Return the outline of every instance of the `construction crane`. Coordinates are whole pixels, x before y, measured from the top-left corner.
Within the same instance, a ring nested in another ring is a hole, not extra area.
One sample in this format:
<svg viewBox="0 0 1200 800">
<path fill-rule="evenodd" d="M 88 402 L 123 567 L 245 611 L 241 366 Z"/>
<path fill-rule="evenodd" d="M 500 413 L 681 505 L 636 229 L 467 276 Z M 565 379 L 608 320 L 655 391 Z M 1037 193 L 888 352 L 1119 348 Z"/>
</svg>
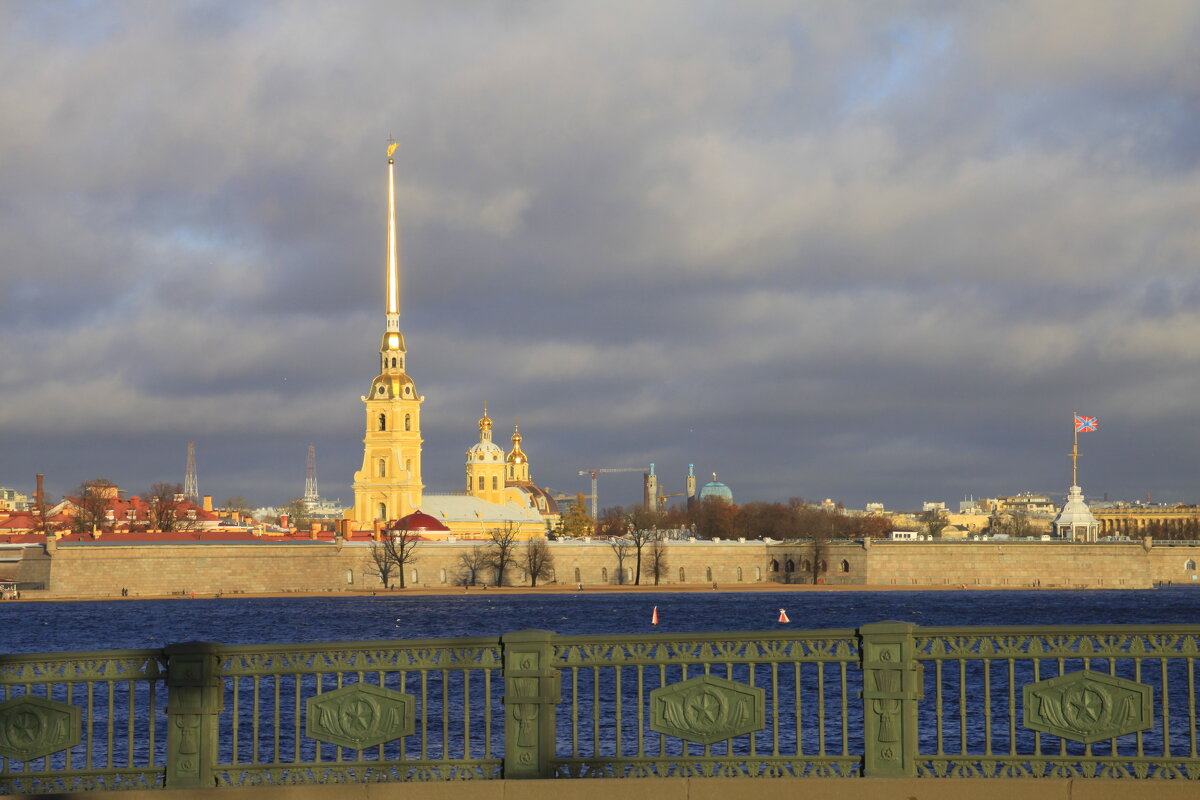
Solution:
<svg viewBox="0 0 1200 800">
<path fill-rule="evenodd" d="M 679 492 L 681 493 L 659 494 L 657 497 L 657 510 L 660 512 L 665 511 L 667 500 L 676 497 L 682 497 L 686 496 L 686 492 Z"/>
<path fill-rule="evenodd" d="M 591 514 L 593 519 L 598 519 L 598 495 L 597 488 L 598 478 L 599 474 L 616 473 L 639 472 L 647 472 L 642 468 L 605 468 L 601 469 L 590 469 L 578 471 L 579 476 L 589 475 L 591 479 Z"/>
</svg>

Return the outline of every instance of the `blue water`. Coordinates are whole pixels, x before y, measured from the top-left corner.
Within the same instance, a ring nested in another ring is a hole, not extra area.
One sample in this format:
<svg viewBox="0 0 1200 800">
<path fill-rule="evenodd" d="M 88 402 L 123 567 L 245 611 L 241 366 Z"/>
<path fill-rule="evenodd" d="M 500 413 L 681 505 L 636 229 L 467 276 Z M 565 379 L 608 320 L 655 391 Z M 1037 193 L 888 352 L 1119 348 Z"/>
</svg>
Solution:
<svg viewBox="0 0 1200 800">
<path fill-rule="evenodd" d="M 77 650 L 155 648 L 174 642 L 202 640 L 238 644 L 493 636 L 530 627 L 564 634 L 603 634 L 670 633 L 855 627 L 875 621 L 900 620 L 925 625 L 987 625 L 1200 623 L 1200 587 L 1185 586 L 1125 591 L 810 592 L 721 592 L 642 594 L 490 595 L 481 591 L 452 596 L 306 597 L 279 599 L 234 598 L 52 603 L 0 603 L 0 654 Z M 779 608 L 786 608 L 793 624 L 784 627 L 776 622 Z M 660 625 L 649 625 L 652 607 L 658 606 Z"/>
</svg>

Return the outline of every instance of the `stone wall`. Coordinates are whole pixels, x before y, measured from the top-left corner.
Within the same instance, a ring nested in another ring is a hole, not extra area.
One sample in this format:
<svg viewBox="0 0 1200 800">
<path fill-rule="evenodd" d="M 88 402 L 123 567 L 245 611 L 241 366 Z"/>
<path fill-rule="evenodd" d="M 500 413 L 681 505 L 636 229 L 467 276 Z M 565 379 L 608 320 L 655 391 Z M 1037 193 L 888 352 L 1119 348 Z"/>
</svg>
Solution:
<svg viewBox="0 0 1200 800">
<path fill-rule="evenodd" d="M 729 588 L 747 584 L 808 582 L 803 564 L 816 558 L 827 562 L 823 583 L 892 586 L 1146 588 L 1156 583 L 1198 583 L 1196 570 L 1186 568 L 1200 561 L 1200 545 L 1144 547 L 1142 543 L 1086 544 L 1056 542 L 838 542 L 814 551 L 813 544 L 721 541 L 668 541 L 667 568 L 659 585 L 714 584 Z M 379 577 L 372 575 L 368 543 L 291 542 L 286 543 L 59 544 L 51 553 L 50 593 L 57 596 L 112 597 L 127 589 L 132 596 L 189 593 L 333 592 L 380 589 Z M 540 582 L 592 586 L 632 583 L 633 555 L 626 560 L 624 581 L 620 580 L 614 551 L 603 541 L 548 542 L 554 561 L 554 577 Z M 461 585 L 462 559 L 483 542 L 421 543 L 405 575 L 406 585 L 432 588 Z M 506 584 L 529 585 L 518 563 L 508 573 Z M 641 584 L 653 585 L 644 551 Z M 492 583 L 492 570 L 485 570 L 480 580 Z"/>
</svg>

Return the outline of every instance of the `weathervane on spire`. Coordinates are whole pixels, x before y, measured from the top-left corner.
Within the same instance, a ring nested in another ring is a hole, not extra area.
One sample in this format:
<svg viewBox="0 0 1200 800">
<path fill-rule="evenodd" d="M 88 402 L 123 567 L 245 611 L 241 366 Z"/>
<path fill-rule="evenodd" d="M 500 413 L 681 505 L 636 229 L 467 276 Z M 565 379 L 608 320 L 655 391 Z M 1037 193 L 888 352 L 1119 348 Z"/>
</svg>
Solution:
<svg viewBox="0 0 1200 800">
<path fill-rule="evenodd" d="M 398 142 L 392 137 L 390 135 L 388 139 L 389 145 L 387 149 L 387 153 L 390 163 L 392 160 L 393 155 L 398 146 Z"/>
</svg>

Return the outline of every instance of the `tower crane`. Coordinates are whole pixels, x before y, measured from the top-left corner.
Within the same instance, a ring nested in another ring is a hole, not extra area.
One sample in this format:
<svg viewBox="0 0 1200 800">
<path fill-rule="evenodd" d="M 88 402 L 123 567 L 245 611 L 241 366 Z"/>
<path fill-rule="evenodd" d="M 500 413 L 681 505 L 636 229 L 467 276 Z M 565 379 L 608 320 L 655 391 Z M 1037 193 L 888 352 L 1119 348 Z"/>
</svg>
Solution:
<svg viewBox="0 0 1200 800">
<path fill-rule="evenodd" d="M 646 472 L 646 470 L 641 468 L 601 468 L 599 469 L 588 469 L 579 471 L 579 476 L 589 475 L 591 479 L 591 514 L 593 519 L 598 519 L 598 495 L 597 490 L 598 476 L 601 474 L 631 472 Z"/>
</svg>

